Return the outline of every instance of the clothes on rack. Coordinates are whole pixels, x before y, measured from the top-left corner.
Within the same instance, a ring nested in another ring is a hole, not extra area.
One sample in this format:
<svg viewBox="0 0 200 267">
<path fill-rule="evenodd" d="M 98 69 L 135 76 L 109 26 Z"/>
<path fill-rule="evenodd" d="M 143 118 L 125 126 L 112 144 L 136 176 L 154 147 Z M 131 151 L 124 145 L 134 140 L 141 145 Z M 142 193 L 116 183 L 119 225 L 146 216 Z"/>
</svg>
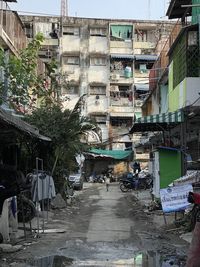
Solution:
<svg viewBox="0 0 200 267">
<path fill-rule="evenodd" d="M 32 198 L 34 202 L 38 202 L 45 199 L 50 199 L 54 198 L 56 194 L 55 189 L 54 181 L 52 176 L 48 174 L 43 172 L 43 173 L 34 174 L 33 176 L 32 183 Z"/>
</svg>

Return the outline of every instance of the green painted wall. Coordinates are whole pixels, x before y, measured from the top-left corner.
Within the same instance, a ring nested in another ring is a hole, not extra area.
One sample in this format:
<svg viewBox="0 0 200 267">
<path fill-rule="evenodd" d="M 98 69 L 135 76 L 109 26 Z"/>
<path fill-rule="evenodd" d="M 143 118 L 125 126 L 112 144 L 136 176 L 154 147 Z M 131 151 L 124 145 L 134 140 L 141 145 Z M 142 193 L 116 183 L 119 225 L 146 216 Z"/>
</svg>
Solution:
<svg viewBox="0 0 200 267">
<path fill-rule="evenodd" d="M 194 7 L 192 7 L 192 24 L 197 24 L 199 20 L 198 19 L 198 18 L 200 14 L 200 6 L 196 7 L 198 6 Z M 195 4 L 200 5 L 200 0 L 192 0 L 192 4 L 195 5 Z"/>
<path fill-rule="evenodd" d="M 173 87 L 173 74 L 174 76 L 173 69 L 173 60 L 169 67 L 169 82 L 168 91 L 169 95 L 168 98 L 168 102 L 169 112 L 172 112 L 178 110 L 179 108 L 184 106 L 186 99 L 187 82 L 186 78 L 179 84 L 174 88 Z M 181 91 L 182 89 L 182 93 Z"/>
<path fill-rule="evenodd" d="M 180 177 L 181 177 L 181 152 L 177 151 L 168 150 L 164 149 L 159 149 L 159 154 L 160 174 L 160 189 L 165 188 L 172 182 L 176 179 Z"/>
</svg>

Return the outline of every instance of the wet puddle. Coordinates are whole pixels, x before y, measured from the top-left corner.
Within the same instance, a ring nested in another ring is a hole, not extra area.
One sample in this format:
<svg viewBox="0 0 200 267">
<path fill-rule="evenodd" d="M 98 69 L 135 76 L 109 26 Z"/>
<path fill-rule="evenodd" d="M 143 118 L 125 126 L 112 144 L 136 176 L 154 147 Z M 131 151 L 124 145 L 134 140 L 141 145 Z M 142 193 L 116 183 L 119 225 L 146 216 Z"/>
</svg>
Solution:
<svg viewBox="0 0 200 267">
<path fill-rule="evenodd" d="M 36 259 L 30 263 L 31 265 L 29 266 L 34 267 L 59 267 L 72 266 L 73 261 L 74 260 L 63 256 L 55 255 L 51 255 L 53 256 L 49 256 Z"/>
<path fill-rule="evenodd" d="M 178 258 L 175 256 L 167 257 L 162 259 L 158 253 L 152 252 L 148 252 L 144 253 L 140 253 L 130 259 L 123 259 L 111 260 L 107 259 L 101 260 L 89 260 L 73 261 L 72 259 L 64 257 L 64 256 L 57 255 L 40 258 L 33 261 L 30 266 L 39 267 L 63 267 L 67 266 L 76 267 L 80 266 L 89 267 L 172 267 L 170 266 L 177 267 L 184 267 L 185 265 L 185 259 Z"/>
</svg>

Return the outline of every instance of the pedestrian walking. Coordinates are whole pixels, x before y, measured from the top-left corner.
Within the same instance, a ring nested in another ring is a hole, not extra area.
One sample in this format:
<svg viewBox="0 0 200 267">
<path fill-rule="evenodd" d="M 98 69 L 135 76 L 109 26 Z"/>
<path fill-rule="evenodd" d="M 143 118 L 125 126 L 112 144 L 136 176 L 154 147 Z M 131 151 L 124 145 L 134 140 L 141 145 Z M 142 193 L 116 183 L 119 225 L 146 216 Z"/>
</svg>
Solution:
<svg viewBox="0 0 200 267">
<path fill-rule="evenodd" d="M 110 179 L 110 178 L 106 176 L 105 178 L 106 190 L 109 191 Z"/>
</svg>

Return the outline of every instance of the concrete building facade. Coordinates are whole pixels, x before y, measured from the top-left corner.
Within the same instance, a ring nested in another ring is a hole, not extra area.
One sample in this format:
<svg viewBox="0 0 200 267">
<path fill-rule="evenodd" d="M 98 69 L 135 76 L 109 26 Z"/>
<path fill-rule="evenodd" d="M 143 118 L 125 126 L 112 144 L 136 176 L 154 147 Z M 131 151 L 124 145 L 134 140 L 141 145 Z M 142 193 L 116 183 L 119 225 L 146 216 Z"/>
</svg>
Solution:
<svg viewBox="0 0 200 267">
<path fill-rule="evenodd" d="M 97 19 L 93 19 L 73 17 L 43 17 L 21 16 L 28 37 L 31 38 L 38 32 L 42 32 L 46 39 L 40 56 L 45 60 L 56 57 L 60 64 L 60 71 L 65 80 L 66 84 L 62 89 L 61 94 L 63 101 L 64 108 L 72 109 L 80 96 L 83 96 L 82 114 L 95 118 L 101 130 L 101 141 L 107 148 L 114 149 L 132 149 L 132 138 L 128 134 L 130 128 L 135 118 L 141 116 L 141 109 L 143 102 L 149 91 L 149 71 L 155 61 L 165 39 L 173 27 L 173 22 L 153 21 L 119 20 Z"/>
</svg>

